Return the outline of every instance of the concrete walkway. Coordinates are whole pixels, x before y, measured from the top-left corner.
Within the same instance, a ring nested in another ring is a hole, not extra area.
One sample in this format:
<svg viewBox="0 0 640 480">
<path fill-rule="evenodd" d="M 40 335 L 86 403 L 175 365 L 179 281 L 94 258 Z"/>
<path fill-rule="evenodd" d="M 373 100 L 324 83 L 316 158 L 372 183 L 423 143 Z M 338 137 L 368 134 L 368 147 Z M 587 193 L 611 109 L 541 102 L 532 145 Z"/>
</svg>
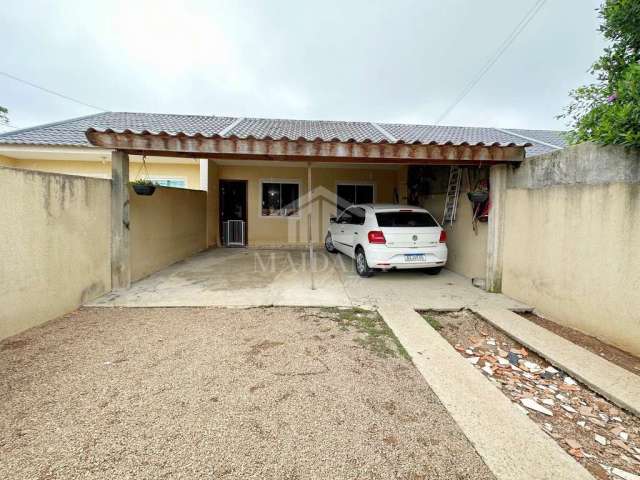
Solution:
<svg viewBox="0 0 640 480">
<path fill-rule="evenodd" d="M 528 309 L 524 305 L 503 295 L 488 293 L 472 286 L 469 279 L 446 270 L 435 276 L 430 276 L 421 271 L 398 271 L 378 274 L 371 278 L 363 279 L 356 274 L 352 259 L 340 254 L 332 255 L 322 251 L 317 251 L 314 272 L 315 289 L 311 290 L 311 275 L 306 251 L 296 250 L 230 249 L 220 248 L 205 251 L 136 282 L 128 290 L 110 293 L 90 303 L 91 306 L 159 307 L 166 306 L 222 306 L 227 307 L 274 306 L 355 306 L 374 307 L 388 303 L 402 303 L 417 309 L 504 308 L 519 310 Z"/>
<path fill-rule="evenodd" d="M 593 478 L 584 468 L 567 454 L 533 422 L 517 409 L 504 394 L 497 389 L 449 345 L 418 313 L 404 305 L 389 304 L 379 308 L 379 312 L 409 353 L 414 364 L 498 480 L 512 480 L 516 479 L 539 480 L 561 479 L 584 480 Z"/>
<path fill-rule="evenodd" d="M 588 386 L 614 403 L 636 415 L 640 415 L 640 377 L 559 336 L 552 332 L 535 324 L 508 310 L 480 308 L 473 310 L 490 323 L 570 375 Z"/>
</svg>

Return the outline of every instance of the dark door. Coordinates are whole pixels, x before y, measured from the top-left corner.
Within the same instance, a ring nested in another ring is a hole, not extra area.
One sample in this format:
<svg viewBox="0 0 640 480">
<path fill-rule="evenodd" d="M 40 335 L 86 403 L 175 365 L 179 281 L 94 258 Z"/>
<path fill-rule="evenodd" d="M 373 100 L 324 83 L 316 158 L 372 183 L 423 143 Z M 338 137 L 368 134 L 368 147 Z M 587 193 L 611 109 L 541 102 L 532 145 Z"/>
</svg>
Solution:
<svg viewBox="0 0 640 480">
<path fill-rule="evenodd" d="M 232 220 L 240 220 L 244 222 L 244 243 L 246 243 L 247 207 L 247 181 L 243 180 L 219 180 L 219 195 L 220 222 L 221 242 L 225 245 L 225 222 Z"/>
</svg>

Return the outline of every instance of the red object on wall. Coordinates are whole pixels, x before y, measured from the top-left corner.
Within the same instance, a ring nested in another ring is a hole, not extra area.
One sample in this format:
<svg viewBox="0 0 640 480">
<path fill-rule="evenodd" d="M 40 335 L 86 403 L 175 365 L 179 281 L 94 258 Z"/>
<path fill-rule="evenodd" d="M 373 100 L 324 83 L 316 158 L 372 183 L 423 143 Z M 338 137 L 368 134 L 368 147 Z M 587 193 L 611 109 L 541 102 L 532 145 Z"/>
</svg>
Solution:
<svg viewBox="0 0 640 480">
<path fill-rule="evenodd" d="M 490 205 L 490 200 L 488 200 L 482 205 L 480 213 L 477 218 L 478 220 L 479 221 L 484 223 L 489 221 L 488 220 L 489 212 L 491 204 Z"/>
</svg>

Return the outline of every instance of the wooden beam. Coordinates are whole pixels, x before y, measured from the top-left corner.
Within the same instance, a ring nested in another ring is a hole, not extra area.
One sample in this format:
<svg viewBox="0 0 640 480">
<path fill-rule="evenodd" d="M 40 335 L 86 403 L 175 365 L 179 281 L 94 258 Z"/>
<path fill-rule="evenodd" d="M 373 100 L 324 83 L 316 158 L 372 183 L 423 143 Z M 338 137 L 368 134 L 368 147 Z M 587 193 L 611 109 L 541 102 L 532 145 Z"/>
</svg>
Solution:
<svg viewBox="0 0 640 480">
<path fill-rule="evenodd" d="M 400 144 L 380 143 L 331 142 L 283 139 L 279 140 L 246 138 L 247 139 L 159 134 L 101 132 L 89 130 L 86 135 L 92 144 L 100 147 L 126 151 L 130 154 L 179 157 L 252 159 L 265 160 L 283 160 L 307 162 L 312 158 L 322 162 L 401 164 L 461 165 L 510 163 L 519 162 L 524 159 L 524 147 L 516 146 Z"/>
</svg>

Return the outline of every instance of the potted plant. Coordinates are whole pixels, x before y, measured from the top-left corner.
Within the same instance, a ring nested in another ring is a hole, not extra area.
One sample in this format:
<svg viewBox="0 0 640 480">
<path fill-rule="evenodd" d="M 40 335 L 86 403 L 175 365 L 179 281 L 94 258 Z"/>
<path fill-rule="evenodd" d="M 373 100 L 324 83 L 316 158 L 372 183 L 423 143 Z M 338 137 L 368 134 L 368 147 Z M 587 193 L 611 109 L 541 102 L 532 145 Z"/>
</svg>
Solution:
<svg viewBox="0 0 640 480">
<path fill-rule="evenodd" d="M 133 181 L 132 180 L 131 184 L 136 194 L 141 195 L 148 196 L 152 195 L 155 191 L 156 187 L 152 181 L 144 179 L 137 179 Z"/>
<path fill-rule="evenodd" d="M 468 192 L 467 195 L 470 201 L 476 204 L 486 202 L 489 198 L 489 186 L 487 180 L 479 180 L 476 184 L 473 190 Z"/>
<path fill-rule="evenodd" d="M 486 191 L 481 191 L 475 190 L 477 191 L 471 191 L 467 193 L 467 195 L 470 201 L 474 203 L 482 203 L 487 201 L 489 197 L 489 192 L 485 190 Z"/>
</svg>

